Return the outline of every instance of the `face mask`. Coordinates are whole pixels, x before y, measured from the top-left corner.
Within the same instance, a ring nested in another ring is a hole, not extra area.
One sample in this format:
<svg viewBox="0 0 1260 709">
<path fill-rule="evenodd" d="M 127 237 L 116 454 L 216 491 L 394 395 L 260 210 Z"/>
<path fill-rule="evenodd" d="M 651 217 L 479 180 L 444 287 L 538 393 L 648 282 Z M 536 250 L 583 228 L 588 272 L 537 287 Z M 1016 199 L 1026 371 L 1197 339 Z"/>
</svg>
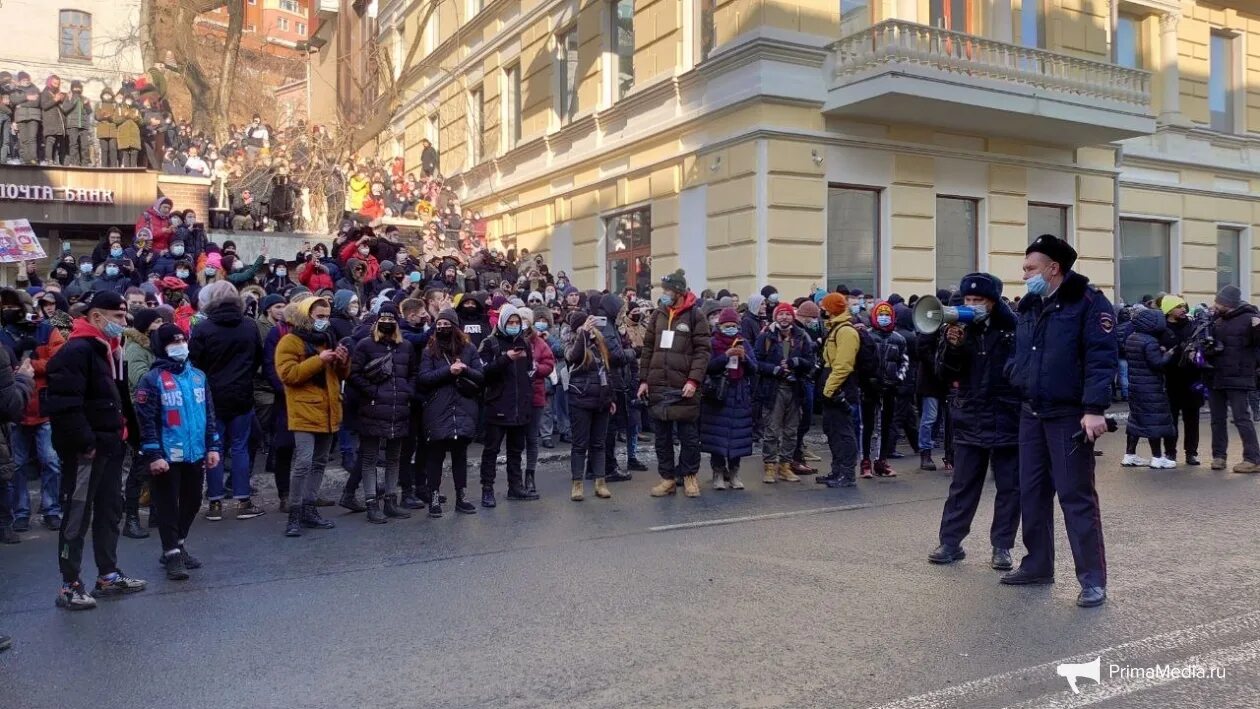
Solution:
<svg viewBox="0 0 1260 709">
<path fill-rule="evenodd" d="M 506 325 L 504 328 L 504 333 L 510 336 L 515 336 L 520 334 L 521 328 L 519 325 Z"/>
<path fill-rule="evenodd" d="M 352 317 L 357 317 L 359 314 L 361 309 L 358 304 L 349 304 L 346 310 L 348 314 Z"/>
<path fill-rule="evenodd" d="M 859 304 L 855 304 L 850 306 L 851 314 L 856 315 L 860 312 L 861 308 Z"/>
<path fill-rule="evenodd" d="M 105 270 L 106 276 L 111 277 L 116 277 L 119 273 L 119 269 L 114 266 L 107 266 Z"/>
<path fill-rule="evenodd" d="M 817 330 L 819 327 L 819 321 L 815 320 L 809 320 L 802 323 L 806 328 L 810 330 Z"/>
<path fill-rule="evenodd" d="M 1048 283 L 1045 279 L 1042 274 L 1038 273 L 1030 278 L 1025 283 L 1028 294 L 1038 296 L 1044 295 L 1048 288 Z"/>
<path fill-rule="evenodd" d="M 667 293 L 661 295 L 657 301 L 664 307 L 668 307 L 672 305 L 674 301 L 673 296 Z"/>
<path fill-rule="evenodd" d="M 283 278 L 287 276 L 287 269 L 280 268 L 275 271 L 275 275 L 280 278 Z"/>
<path fill-rule="evenodd" d="M 388 335 L 394 334 L 397 328 L 397 324 L 390 322 L 380 322 L 377 326 L 381 334 Z"/>
<path fill-rule="evenodd" d="M 631 322 L 637 323 L 641 321 L 642 315 L 638 313 L 633 313 L 628 316 Z"/>
<path fill-rule="evenodd" d="M 167 346 L 166 353 L 171 359 L 180 362 L 184 362 L 187 358 L 189 354 L 189 346 L 185 343 L 178 343 Z"/>
<path fill-rule="evenodd" d="M 448 327 L 441 327 L 436 329 L 436 336 L 440 339 L 445 340 L 449 340 L 453 335 L 453 329 Z"/>
<path fill-rule="evenodd" d="M 185 279 L 189 277 L 190 273 L 187 269 L 181 269 L 176 271 L 177 277 L 181 279 Z"/>
<path fill-rule="evenodd" d="M 111 257 L 118 258 L 122 257 L 123 253 L 123 249 L 119 247 L 113 247 L 110 251 Z"/>
<path fill-rule="evenodd" d="M 548 331 L 549 327 L 548 323 L 544 322 L 538 322 L 534 324 L 534 328 L 537 332 L 544 333 Z"/>
<path fill-rule="evenodd" d="M 177 257 L 184 255 L 185 251 L 185 246 L 178 244 L 171 247 L 170 251 L 172 255 Z"/>
<path fill-rule="evenodd" d="M 330 321 L 327 319 L 318 319 L 313 322 L 313 327 L 316 332 L 323 332 L 327 330 L 330 325 Z"/>
<path fill-rule="evenodd" d="M 90 263 L 86 263 L 79 266 L 79 271 L 83 274 L 90 274 L 92 270 L 92 266 Z"/>
<path fill-rule="evenodd" d="M 146 307 L 145 304 L 139 304 L 133 303 L 128 305 L 128 309 L 130 313 L 134 314 Z"/>
<path fill-rule="evenodd" d="M 183 295 L 179 292 L 173 291 L 165 294 L 164 297 L 167 303 L 173 307 L 177 307 L 183 302 Z"/>
<path fill-rule="evenodd" d="M 725 335 L 729 337 L 733 337 L 739 334 L 739 330 L 738 326 L 726 326 L 721 329 L 721 332 Z"/>
<path fill-rule="evenodd" d="M 876 317 L 876 321 L 877 325 L 881 328 L 886 328 L 892 325 L 892 320 L 891 316 L 885 315 L 881 315 Z"/>
<path fill-rule="evenodd" d="M 365 256 L 370 254 L 370 247 L 361 247 L 358 249 L 358 253 Z"/>
<path fill-rule="evenodd" d="M 104 334 L 111 339 L 116 339 L 121 337 L 125 328 L 121 325 L 113 321 L 107 321 L 103 329 Z"/>
<path fill-rule="evenodd" d="M 767 303 L 773 306 L 779 304 L 779 295 L 776 293 L 767 296 Z"/>
<path fill-rule="evenodd" d="M 238 272 L 244 269 L 244 265 L 242 261 L 237 261 L 233 263 L 232 270 L 234 272 Z"/>
<path fill-rule="evenodd" d="M 211 266 L 209 266 L 204 269 L 204 274 L 208 277 L 214 277 L 217 273 L 217 269 Z"/>
</svg>

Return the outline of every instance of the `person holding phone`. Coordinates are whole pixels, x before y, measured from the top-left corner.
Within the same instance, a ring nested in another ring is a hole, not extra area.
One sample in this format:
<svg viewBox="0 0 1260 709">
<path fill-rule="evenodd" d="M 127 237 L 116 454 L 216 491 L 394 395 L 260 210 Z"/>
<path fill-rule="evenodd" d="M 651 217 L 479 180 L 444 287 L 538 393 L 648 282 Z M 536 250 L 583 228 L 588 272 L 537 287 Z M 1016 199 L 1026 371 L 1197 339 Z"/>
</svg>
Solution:
<svg viewBox="0 0 1260 709">
<path fill-rule="evenodd" d="M 481 461 L 482 507 L 495 508 L 494 484 L 496 477 L 496 458 L 505 439 L 507 443 L 508 500 L 535 500 L 539 498 L 536 492 L 531 493 L 524 485 L 522 465 L 527 427 L 532 416 L 533 388 L 531 373 L 535 366 L 532 350 L 524 335 L 524 321 L 515 307 L 509 304 L 500 309 L 498 324 L 491 335 L 482 340 L 479 352 L 486 378 L 485 405 L 485 445 Z"/>
<path fill-rule="evenodd" d="M 617 409 L 614 401 L 611 374 L 613 356 L 598 324 L 600 317 L 592 316 L 581 310 L 570 313 L 567 321 L 574 334 L 565 348 L 565 359 L 570 369 L 569 387 L 572 434 L 572 450 L 570 462 L 572 484 L 571 501 L 584 500 L 584 477 L 589 463 L 594 481 L 595 495 L 602 499 L 612 498 L 606 484 L 605 449 L 610 417 Z"/>
</svg>

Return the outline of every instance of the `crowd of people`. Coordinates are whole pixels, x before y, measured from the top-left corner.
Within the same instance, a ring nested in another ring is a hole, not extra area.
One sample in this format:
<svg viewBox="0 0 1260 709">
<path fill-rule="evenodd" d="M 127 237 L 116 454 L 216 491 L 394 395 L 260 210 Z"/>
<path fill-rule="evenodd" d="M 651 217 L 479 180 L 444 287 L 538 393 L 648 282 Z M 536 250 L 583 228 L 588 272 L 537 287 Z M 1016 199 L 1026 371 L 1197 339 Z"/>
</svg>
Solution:
<svg viewBox="0 0 1260 709">
<path fill-rule="evenodd" d="M 112 229 L 89 256 L 59 255 L 47 276 L 31 262 L 18 287 L 0 290 L 0 410 L 11 432 L 0 447 L 0 541 L 15 544 L 36 516 L 59 534 L 60 608 L 92 609 L 95 596 L 141 591 L 146 584 L 117 568 L 117 536 L 148 538 L 141 511 L 158 530 L 164 574 L 180 581 L 200 566 L 187 541 L 196 518 L 249 520 L 265 513 L 252 479 L 256 466 L 273 474 L 287 537 L 335 527 L 319 508 L 336 503 L 378 525 L 421 511 L 440 519 L 452 493 L 457 514 L 497 506 L 500 489 L 513 501 L 537 500 L 538 450 L 568 442 L 572 501 L 613 496 L 609 485 L 649 469 L 638 457 L 639 444 L 653 442 L 658 477 L 650 495 L 699 497 L 702 456 L 708 454 L 711 489 L 743 491 L 746 459 L 760 462 L 762 484 L 798 483 L 807 475 L 830 488 L 851 488 L 859 478 L 892 477 L 902 435 L 924 470 L 937 470 L 934 449 L 944 448 L 943 468 L 953 476 L 933 563 L 958 561 L 990 466 L 998 488 L 991 536 L 993 568 L 1008 570 L 1020 522 L 1030 555 L 1002 583 L 1043 583 L 1053 575 L 1052 498 L 1060 496 L 1082 587 L 1081 606 L 1105 599 L 1105 569 L 1093 482 L 1093 441 L 1104 432 L 1120 361 L 1128 361 L 1129 449 L 1123 464 L 1173 468 L 1180 421 L 1187 464 L 1197 462 L 1197 413 L 1205 392 L 1212 411 L 1213 469 L 1225 468 L 1225 406 L 1232 408 L 1245 453 L 1235 472 L 1260 472 L 1248 400 L 1255 388 L 1260 315 L 1232 286 L 1221 289 L 1211 310 L 1190 319 L 1184 299 L 1166 294 L 1119 312 L 1072 267 L 1076 253 L 1063 241 L 1043 236 L 1028 248 L 1024 298 L 1007 299 L 997 276 L 975 272 L 939 299 L 972 310 L 974 322 L 916 332 L 912 313 L 917 296 L 879 298 L 842 286 L 787 298 L 772 284 L 744 298 L 725 290 L 696 292 L 681 269 L 658 280 L 660 294 L 582 290 L 530 252 L 417 255 L 392 231 L 346 222 L 330 244 L 309 244 L 291 257 L 241 259 L 234 242 L 209 243 L 195 214 L 177 213 L 161 198 L 137 225 L 135 241 Z M 350 474 L 337 501 L 320 497 L 326 467 L 336 453 Z M 831 460 L 821 475 L 804 438 L 819 413 Z M 98 575 L 91 590 L 81 580 L 83 545 L 91 532 Z M 482 442 L 477 479 L 469 491 L 469 444 Z M 28 499 L 27 470 L 39 471 L 38 508 Z M 1135 444 L 1144 437 L 1152 446 L 1152 461 L 1136 458 Z M 1064 317 L 1085 323 L 1053 332 Z"/>
</svg>

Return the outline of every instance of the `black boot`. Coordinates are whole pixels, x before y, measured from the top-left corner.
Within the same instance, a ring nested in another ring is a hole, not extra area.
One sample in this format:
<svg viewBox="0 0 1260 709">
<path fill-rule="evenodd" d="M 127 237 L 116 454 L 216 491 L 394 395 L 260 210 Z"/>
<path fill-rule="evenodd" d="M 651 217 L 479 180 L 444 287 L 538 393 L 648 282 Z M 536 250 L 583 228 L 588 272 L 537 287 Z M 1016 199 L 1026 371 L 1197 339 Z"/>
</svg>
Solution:
<svg viewBox="0 0 1260 709">
<path fill-rule="evenodd" d="M 285 532 L 285 536 L 290 537 L 298 537 L 302 536 L 301 526 L 301 506 L 290 506 L 286 528 Z"/>
<path fill-rule="evenodd" d="M 338 504 L 343 508 L 351 512 L 358 513 L 366 511 L 366 506 L 358 501 L 353 491 L 345 491 L 342 495 Z"/>
<path fill-rule="evenodd" d="M 122 535 L 134 539 L 143 539 L 151 537 L 151 533 L 141 526 L 138 515 L 128 514 L 123 527 Z"/>
<path fill-rule="evenodd" d="M 936 471 L 937 467 L 934 461 L 933 462 L 931 451 L 921 451 L 921 458 L 920 469 L 926 471 Z"/>
<path fill-rule="evenodd" d="M 461 488 L 456 491 L 456 499 L 455 508 L 457 512 L 464 514 L 475 514 L 477 510 L 473 504 L 467 501 L 465 494 L 465 490 Z"/>
<path fill-rule="evenodd" d="M 365 506 L 367 515 L 367 522 L 375 524 L 385 524 L 387 521 L 386 516 L 382 514 L 379 502 L 374 499 L 367 501 Z"/>
<path fill-rule="evenodd" d="M 423 495 L 418 496 L 410 489 L 404 489 L 402 496 L 402 506 L 407 509 L 421 509 L 425 506 L 422 500 L 425 499 Z"/>
<path fill-rule="evenodd" d="M 402 511 L 397 504 L 397 496 L 394 494 L 384 495 L 384 513 L 386 517 L 398 519 L 406 519 L 411 517 L 410 513 Z"/>
<path fill-rule="evenodd" d="M 496 501 L 494 491 L 492 487 L 483 487 L 481 506 L 487 508 L 495 508 L 497 503 Z"/>
<path fill-rule="evenodd" d="M 440 501 L 440 496 L 437 492 L 431 494 L 430 499 L 430 503 L 428 507 L 428 516 L 431 518 L 441 518 L 443 515 L 443 510 Z"/>
<path fill-rule="evenodd" d="M 335 527 L 335 523 L 322 517 L 319 513 L 316 505 L 310 504 L 303 504 L 300 513 L 301 524 L 305 527 L 315 529 L 331 529 Z"/>
<path fill-rule="evenodd" d="M 525 471 L 524 488 L 526 492 L 533 495 L 537 495 L 537 492 L 535 484 L 535 473 L 532 471 Z"/>
</svg>

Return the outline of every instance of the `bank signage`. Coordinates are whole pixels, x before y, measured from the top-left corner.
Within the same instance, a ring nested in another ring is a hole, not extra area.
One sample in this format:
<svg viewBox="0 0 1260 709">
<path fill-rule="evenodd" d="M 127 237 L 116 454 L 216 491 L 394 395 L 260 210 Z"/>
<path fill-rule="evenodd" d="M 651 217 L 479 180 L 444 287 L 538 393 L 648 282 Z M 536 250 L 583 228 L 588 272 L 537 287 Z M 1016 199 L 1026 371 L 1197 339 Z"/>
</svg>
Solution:
<svg viewBox="0 0 1260 709">
<path fill-rule="evenodd" d="M 114 190 L 67 187 L 55 187 L 43 185 L 35 185 L 0 183 L 0 200 L 12 201 L 59 202 L 79 204 L 95 204 L 110 205 L 114 204 Z"/>
</svg>

